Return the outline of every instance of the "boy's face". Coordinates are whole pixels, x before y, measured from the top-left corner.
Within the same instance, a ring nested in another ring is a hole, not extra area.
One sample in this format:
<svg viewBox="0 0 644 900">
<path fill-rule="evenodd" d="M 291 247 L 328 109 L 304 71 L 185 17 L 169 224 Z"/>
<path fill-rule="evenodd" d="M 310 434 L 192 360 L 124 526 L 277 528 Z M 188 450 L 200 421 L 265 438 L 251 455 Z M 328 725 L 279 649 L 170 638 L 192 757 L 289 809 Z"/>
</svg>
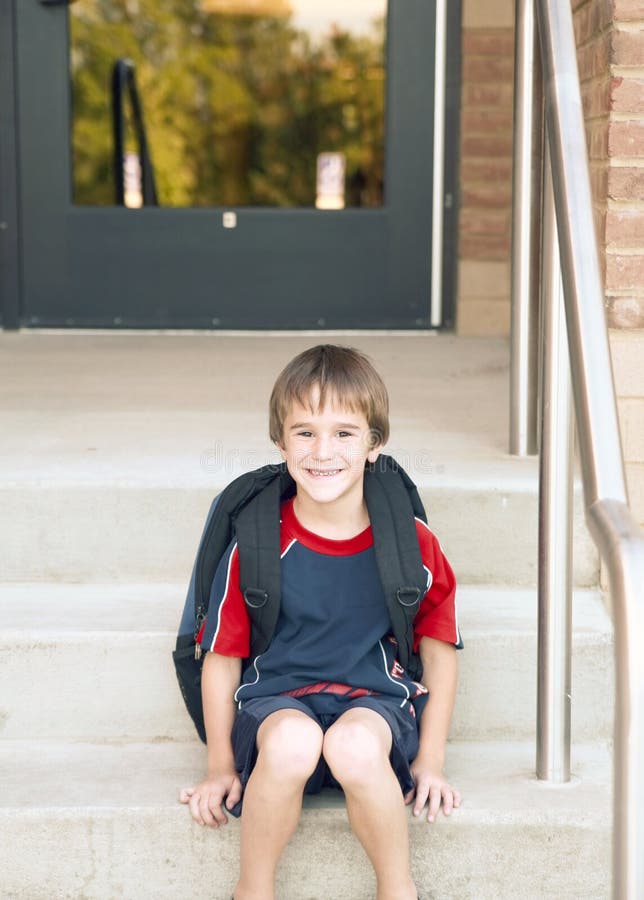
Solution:
<svg viewBox="0 0 644 900">
<path fill-rule="evenodd" d="M 373 462 L 377 459 L 381 445 L 371 446 L 374 439 L 364 414 L 347 409 L 328 398 L 325 407 L 320 409 L 316 403 L 320 392 L 316 391 L 312 394 L 310 407 L 295 403 L 284 421 L 282 442 L 278 447 L 297 486 L 298 495 L 306 494 L 313 502 L 326 504 L 355 498 L 357 504 L 362 502 L 364 468 L 366 461 Z"/>
</svg>

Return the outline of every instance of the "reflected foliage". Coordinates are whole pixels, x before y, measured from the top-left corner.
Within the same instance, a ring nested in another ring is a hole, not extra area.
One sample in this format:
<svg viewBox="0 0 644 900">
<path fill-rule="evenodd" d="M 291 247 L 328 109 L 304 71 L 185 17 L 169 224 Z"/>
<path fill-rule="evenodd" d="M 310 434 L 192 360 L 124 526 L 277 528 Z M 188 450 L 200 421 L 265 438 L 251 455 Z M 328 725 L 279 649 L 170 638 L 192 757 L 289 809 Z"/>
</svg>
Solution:
<svg viewBox="0 0 644 900">
<path fill-rule="evenodd" d="M 375 21 L 369 31 L 358 35 L 336 27 L 316 37 L 295 28 L 290 16 L 222 15 L 205 11 L 199 0 L 79 0 L 70 7 L 70 31 L 73 108 L 73 147 L 75 203 L 106 206 L 114 203 L 110 92 L 111 68 L 118 57 L 134 60 L 160 203 L 167 206 L 259 205 L 285 207 L 315 205 L 316 159 L 319 152 L 340 151 L 346 155 L 347 206 L 377 206 L 382 204 L 384 140 L 384 21 Z M 129 128 L 128 149 L 137 150 Z"/>
</svg>

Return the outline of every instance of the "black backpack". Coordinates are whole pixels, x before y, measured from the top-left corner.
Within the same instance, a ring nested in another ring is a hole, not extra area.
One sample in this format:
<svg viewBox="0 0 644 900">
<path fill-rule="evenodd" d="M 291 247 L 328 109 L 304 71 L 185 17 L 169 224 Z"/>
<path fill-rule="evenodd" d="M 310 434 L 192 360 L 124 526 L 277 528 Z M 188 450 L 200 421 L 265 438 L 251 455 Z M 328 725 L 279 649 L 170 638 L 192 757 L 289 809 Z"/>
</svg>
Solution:
<svg viewBox="0 0 644 900">
<path fill-rule="evenodd" d="M 201 740 L 206 742 L 201 693 L 202 653 L 197 637 L 208 610 L 211 587 L 218 563 L 233 539 L 237 539 L 240 570 L 240 586 L 251 622 L 251 659 L 265 651 L 271 641 L 280 612 L 280 507 L 282 502 L 295 494 L 295 484 L 283 463 L 262 467 L 236 478 L 212 503 L 198 549 L 173 657 L 180 689 Z M 416 681 L 423 675 L 419 657 L 413 650 L 413 621 L 426 590 L 427 574 L 422 562 L 414 518 L 428 521 L 415 485 L 393 458 L 381 454 L 375 463 L 365 466 L 364 493 L 372 530 L 377 566 L 391 620 L 392 632 L 398 643 L 398 660 Z"/>
</svg>

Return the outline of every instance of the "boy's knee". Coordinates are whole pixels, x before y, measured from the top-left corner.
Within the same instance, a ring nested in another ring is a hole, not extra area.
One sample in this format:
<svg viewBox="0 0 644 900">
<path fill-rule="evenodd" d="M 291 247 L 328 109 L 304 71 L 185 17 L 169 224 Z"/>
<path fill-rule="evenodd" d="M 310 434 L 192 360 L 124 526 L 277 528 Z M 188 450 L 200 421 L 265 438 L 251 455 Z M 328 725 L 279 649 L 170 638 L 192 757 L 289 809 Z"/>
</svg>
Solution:
<svg viewBox="0 0 644 900">
<path fill-rule="evenodd" d="M 258 736 L 258 749 L 262 764 L 279 771 L 280 776 L 299 780 L 308 778 L 314 771 L 320 758 L 322 749 L 322 732 L 318 725 L 306 715 L 284 711 L 280 711 L 268 717 L 261 726 Z"/>
<path fill-rule="evenodd" d="M 383 764 L 388 764 L 389 749 L 383 736 L 361 721 L 351 721 L 343 722 L 339 720 L 325 735 L 322 752 L 326 761 L 334 776 L 342 786 L 357 785 L 369 783 L 381 773 Z"/>
</svg>

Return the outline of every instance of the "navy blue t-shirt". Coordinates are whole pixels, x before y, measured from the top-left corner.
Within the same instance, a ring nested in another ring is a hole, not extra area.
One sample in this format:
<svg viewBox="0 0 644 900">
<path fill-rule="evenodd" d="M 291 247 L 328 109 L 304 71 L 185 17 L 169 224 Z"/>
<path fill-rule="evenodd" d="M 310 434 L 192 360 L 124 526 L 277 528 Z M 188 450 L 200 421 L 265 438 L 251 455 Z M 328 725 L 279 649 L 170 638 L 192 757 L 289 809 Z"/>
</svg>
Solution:
<svg viewBox="0 0 644 900">
<path fill-rule="evenodd" d="M 371 527 L 347 541 L 323 538 L 302 527 L 294 513 L 292 499 L 282 505 L 281 532 L 281 611 L 269 649 L 249 663 L 235 696 L 241 707 L 252 698 L 285 694 L 296 697 L 307 696 L 319 712 L 336 709 L 339 696 L 350 700 L 375 694 L 399 702 L 402 708 L 412 700 L 419 713 L 428 691 L 410 678 L 397 661 L 388 611 L 377 571 Z M 250 624 L 239 586 L 239 560 L 234 541 L 220 562 L 213 581 L 208 615 L 199 638 L 204 648 L 224 655 L 249 657 Z M 415 621 L 416 645 L 424 634 L 459 645 L 460 641 L 454 605 L 455 584 L 453 573 L 434 536 L 424 523 L 417 519 L 417 531 L 427 574 L 427 591 Z"/>
</svg>

